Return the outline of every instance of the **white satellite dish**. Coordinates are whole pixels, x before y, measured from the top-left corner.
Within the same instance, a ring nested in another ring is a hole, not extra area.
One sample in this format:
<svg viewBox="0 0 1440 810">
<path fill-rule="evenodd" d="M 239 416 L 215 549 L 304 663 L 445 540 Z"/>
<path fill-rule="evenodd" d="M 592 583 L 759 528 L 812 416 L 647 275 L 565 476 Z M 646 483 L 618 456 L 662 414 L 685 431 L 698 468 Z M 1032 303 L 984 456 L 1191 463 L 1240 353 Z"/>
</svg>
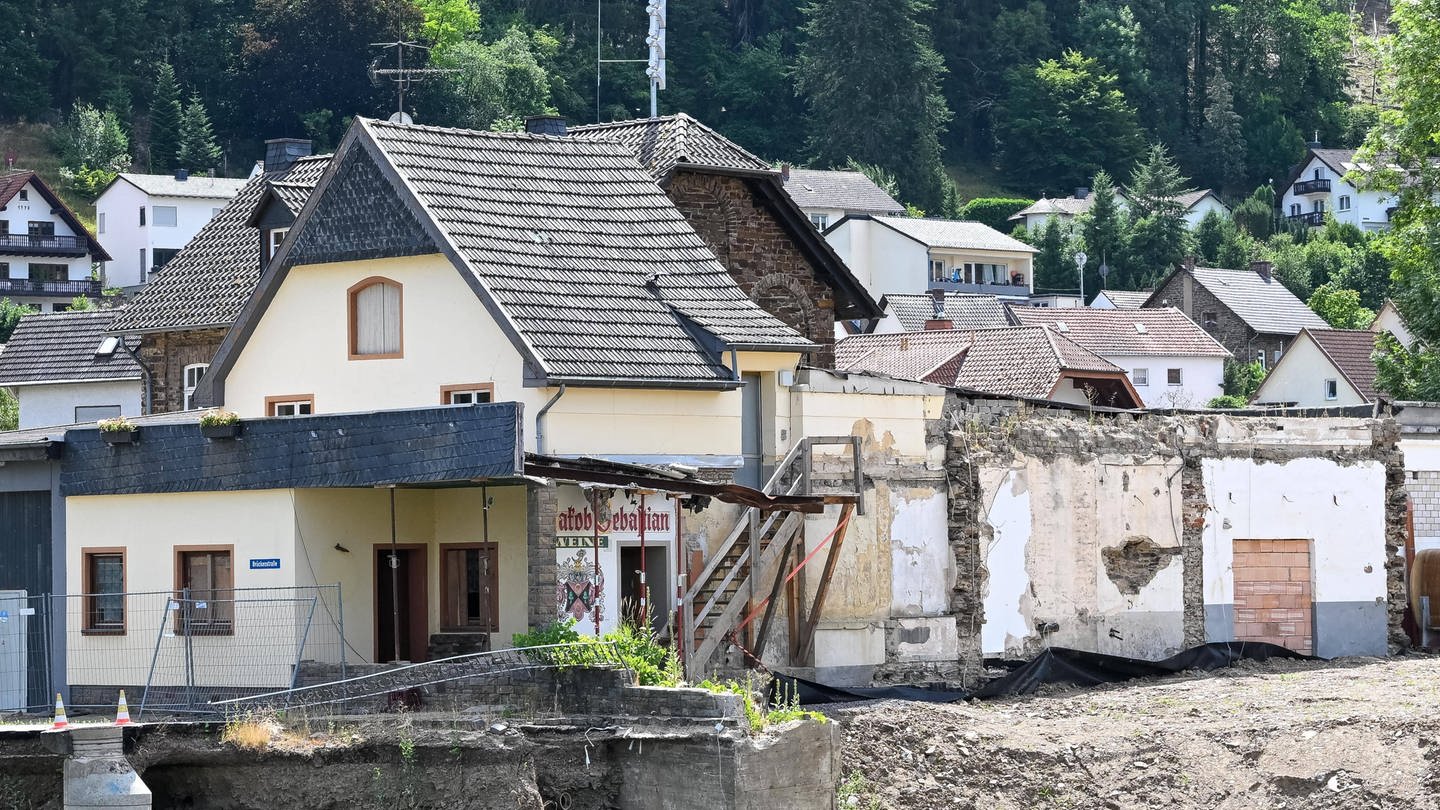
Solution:
<svg viewBox="0 0 1440 810">
<path fill-rule="evenodd" d="M 388 119 L 389 123 L 395 123 L 408 125 L 414 123 L 412 117 L 408 114 L 402 111 L 398 111 L 390 115 Z"/>
</svg>

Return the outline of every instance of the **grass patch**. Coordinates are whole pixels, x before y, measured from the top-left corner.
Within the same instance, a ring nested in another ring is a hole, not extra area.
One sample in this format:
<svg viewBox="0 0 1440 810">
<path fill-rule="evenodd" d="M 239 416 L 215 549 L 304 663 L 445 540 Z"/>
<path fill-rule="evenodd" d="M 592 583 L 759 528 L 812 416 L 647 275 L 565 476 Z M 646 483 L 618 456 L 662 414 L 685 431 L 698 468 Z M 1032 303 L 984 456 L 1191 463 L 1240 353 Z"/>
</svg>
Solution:
<svg viewBox="0 0 1440 810">
<path fill-rule="evenodd" d="M 837 807 L 841 810 L 882 810 L 883 806 L 879 797 L 875 795 L 874 787 L 861 771 L 850 772 L 842 781 L 836 795 L 837 801 Z"/>
<path fill-rule="evenodd" d="M 821 713 L 801 708 L 797 694 L 779 691 L 770 702 L 766 703 L 767 681 L 749 673 L 744 682 L 733 680 L 719 682 L 707 680 L 696 686 L 718 694 L 735 694 L 741 697 L 742 709 L 750 731 L 757 734 L 772 726 L 795 720 L 810 720 L 823 724 L 830 720 Z"/>
<path fill-rule="evenodd" d="M 221 736 L 221 742 L 232 745 L 242 750 L 253 751 L 262 751 L 269 748 L 272 741 L 281 731 L 279 724 L 272 715 L 247 712 L 227 720 Z"/>
</svg>

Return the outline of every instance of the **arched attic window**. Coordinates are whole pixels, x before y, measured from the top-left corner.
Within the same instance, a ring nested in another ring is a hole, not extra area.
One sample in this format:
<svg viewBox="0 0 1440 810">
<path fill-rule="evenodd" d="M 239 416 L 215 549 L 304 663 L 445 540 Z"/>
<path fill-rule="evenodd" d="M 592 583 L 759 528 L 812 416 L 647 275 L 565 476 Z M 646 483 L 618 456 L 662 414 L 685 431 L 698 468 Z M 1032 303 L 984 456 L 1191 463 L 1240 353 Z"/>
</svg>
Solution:
<svg viewBox="0 0 1440 810">
<path fill-rule="evenodd" d="M 403 357 L 402 284 L 384 277 L 370 277 L 348 289 L 349 359 L 390 359 Z"/>
</svg>

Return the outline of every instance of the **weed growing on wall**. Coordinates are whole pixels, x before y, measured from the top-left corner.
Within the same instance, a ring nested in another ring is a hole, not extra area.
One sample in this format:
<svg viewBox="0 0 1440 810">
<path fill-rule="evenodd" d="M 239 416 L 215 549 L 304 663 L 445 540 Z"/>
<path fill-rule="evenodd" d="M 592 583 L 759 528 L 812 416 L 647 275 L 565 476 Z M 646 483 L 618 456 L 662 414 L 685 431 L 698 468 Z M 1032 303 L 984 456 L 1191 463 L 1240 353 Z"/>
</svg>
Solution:
<svg viewBox="0 0 1440 810">
<path fill-rule="evenodd" d="M 801 708 L 797 693 L 779 689 L 769 702 L 765 697 L 767 685 L 765 679 L 750 673 L 744 681 L 732 680 L 719 682 L 708 679 L 697 686 L 718 694 L 735 694 L 741 696 L 741 706 L 750 731 L 757 734 L 772 726 L 795 720 L 812 720 L 823 724 L 829 721 L 823 714 Z"/>
<path fill-rule="evenodd" d="M 584 644 L 613 643 L 617 653 L 624 665 L 636 674 L 640 685 L 665 686 L 679 686 L 682 676 L 682 669 L 674 650 L 661 644 L 657 635 L 646 628 L 627 621 L 616 629 L 597 638 L 583 635 L 576 631 L 574 618 L 566 618 L 527 633 L 515 634 L 511 641 L 516 648 L 544 647 L 554 645 L 578 645 L 572 650 L 547 650 L 540 654 L 549 662 L 559 667 L 580 666 L 593 663 L 596 659 L 584 649 Z"/>
</svg>

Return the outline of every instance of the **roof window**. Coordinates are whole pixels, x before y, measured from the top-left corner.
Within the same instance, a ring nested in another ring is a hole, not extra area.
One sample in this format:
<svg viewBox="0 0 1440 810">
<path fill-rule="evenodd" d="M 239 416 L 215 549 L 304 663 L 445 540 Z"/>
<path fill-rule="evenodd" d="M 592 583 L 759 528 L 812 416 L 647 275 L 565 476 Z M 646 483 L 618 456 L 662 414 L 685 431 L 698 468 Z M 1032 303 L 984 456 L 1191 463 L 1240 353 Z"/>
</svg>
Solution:
<svg viewBox="0 0 1440 810">
<path fill-rule="evenodd" d="M 103 338 L 95 351 L 95 356 L 99 357 L 104 356 L 112 356 L 118 347 L 119 338 L 115 336 L 108 336 Z"/>
<path fill-rule="evenodd" d="M 1136 332 L 1142 334 L 1147 333 L 1147 329 L 1143 323 L 1134 323 L 1134 327 Z"/>
</svg>

